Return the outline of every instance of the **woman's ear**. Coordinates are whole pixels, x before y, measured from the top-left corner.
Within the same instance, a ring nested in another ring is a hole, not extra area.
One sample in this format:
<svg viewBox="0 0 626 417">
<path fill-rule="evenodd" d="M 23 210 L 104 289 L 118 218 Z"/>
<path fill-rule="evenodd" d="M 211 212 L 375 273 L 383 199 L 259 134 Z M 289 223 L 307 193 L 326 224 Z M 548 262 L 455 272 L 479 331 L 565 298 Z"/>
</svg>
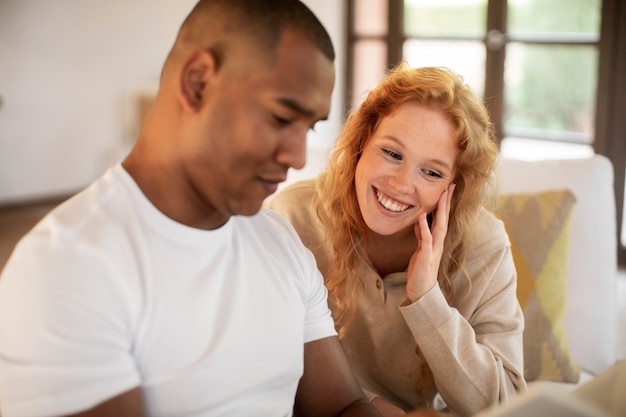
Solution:
<svg viewBox="0 0 626 417">
<path fill-rule="evenodd" d="M 180 82 L 180 89 L 185 107 L 193 111 L 199 111 L 206 99 L 208 92 L 207 90 L 216 74 L 217 68 L 215 57 L 209 50 L 198 50 L 189 56 L 183 66 L 181 71 Z"/>
</svg>

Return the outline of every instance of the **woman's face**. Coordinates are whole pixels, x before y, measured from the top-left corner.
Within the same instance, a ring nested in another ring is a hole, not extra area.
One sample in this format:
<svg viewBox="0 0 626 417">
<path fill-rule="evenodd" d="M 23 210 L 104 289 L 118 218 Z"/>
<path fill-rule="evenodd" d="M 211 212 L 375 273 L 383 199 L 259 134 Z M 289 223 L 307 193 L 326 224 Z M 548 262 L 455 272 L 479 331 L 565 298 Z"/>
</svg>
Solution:
<svg viewBox="0 0 626 417">
<path fill-rule="evenodd" d="M 440 110 L 412 102 L 402 103 L 393 113 L 383 119 L 364 148 L 356 167 L 355 176 L 356 193 L 361 213 L 367 226 L 376 233 L 382 235 L 392 235 L 412 227 L 422 212 L 431 213 L 436 207 L 439 198 L 454 178 L 456 161 L 458 154 L 453 125 Z"/>
</svg>

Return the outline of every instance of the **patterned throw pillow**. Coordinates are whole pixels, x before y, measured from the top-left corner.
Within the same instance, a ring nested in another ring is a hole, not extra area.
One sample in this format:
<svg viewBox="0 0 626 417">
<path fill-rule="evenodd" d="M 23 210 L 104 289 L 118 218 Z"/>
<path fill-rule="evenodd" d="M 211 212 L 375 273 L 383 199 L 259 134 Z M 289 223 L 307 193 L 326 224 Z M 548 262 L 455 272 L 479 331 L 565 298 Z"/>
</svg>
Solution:
<svg viewBox="0 0 626 417">
<path fill-rule="evenodd" d="M 580 370 L 576 364 L 571 361 L 567 339 L 562 320 L 566 304 L 567 266 L 571 220 L 575 197 L 570 190 L 552 190 L 539 193 L 501 195 L 499 212 L 511 240 L 513 256 L 517 272 L 517 296 L 524 313 L 525 322 L 524 339 L 524 369 L 526 381 L 543 380 L 566 382 L 578 382 Z"/>
</svg>

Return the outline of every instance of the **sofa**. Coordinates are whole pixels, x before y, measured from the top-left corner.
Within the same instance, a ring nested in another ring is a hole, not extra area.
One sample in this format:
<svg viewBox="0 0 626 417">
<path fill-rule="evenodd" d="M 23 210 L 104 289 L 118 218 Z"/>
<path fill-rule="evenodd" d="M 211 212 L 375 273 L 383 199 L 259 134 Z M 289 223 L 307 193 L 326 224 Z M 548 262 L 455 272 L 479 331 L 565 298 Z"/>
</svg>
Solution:
<svg viewBox="0 0 626 417">
<path fill-rule="evenodd" d="M 605 157 L 598 154 L 583 158 L 554 160 L 518 160 L 507 157 L 499 160 L 497 172 L 501 205 L 499 209 L 512 242 L 514 258 L 518 272 L 518 295 L 525 314 L 526 326 L 524 337 L 525 373 L 529 384 L 539 381 L 557 384 L 569 389 L 587 381 L 614 364 L 626 350 L 626 333 L 617 334 L 621 322 L 622 330 L 626 321 L 626 307 L 618 305 L 618 277 L 616 249 L 617 235 L 612 163 Z M 308 151 L 306 168 L 291 172 L 287 181 L 281 188 L 292 182 L 316 176 L 326 165 L 328 150 L 320 148 L 313 148 Z"/>
<path fill-rule="evenodd" d="M 556 298 L 563 301 L 562 312 L 553 314 L 553 326 L 561 326 L 560 331 L 565 356 L 579 371 L 579 378 L 559 378 L 558 369 L 550 369 L 535 379 L 576 384 L 583 383 L 613 365 L 626 351 L 626 334 L 618 333 L 623 330 L 625 308 L 618 304 L 626 301 L 618 296 L 618 279 L 616 247 L 617 233 L 612 163 L 605 157 L 598 154 L 587 158 L 530 161 L 502 158 L 499 162 L 499 176 L 500 192 L 502 196 L 530 194 L 535 196 L 569 190 L 575 199 L 571 207 L 571 214 L 565 252 L 561 254 L 561 269 L 551 268 L 552 278 L 557 278 L 562 273 L 564 287 L 552 286 L 547 303 Z M 528 340 L 525 332 L 525 363 L 531 360 L 526 353 L 526 343 L 538 343 L 540 340 Z M 525 312 L 526 327 L 537 324 Z M 540 243 L 545 235 L 539 233 L 532 238 Z M 521 268 L 516 259 L 519 286 Z M 514 246 L 516 236 L 509 234 Z M 503 214 L 508 231 L 506 214 Z M 546 363 L 541 366 L 551 367 Z"/>
</svg>

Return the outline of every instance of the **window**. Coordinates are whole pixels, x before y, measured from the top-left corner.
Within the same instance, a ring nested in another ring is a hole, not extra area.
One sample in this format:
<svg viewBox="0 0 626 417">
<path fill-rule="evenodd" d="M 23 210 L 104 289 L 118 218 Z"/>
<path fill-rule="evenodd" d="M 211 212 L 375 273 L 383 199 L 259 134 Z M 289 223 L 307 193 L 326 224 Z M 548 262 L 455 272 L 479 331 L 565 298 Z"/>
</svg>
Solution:
<svg viewBox="0 0 626 417">
<path fill-rule="evenodd" d="M 622 227 L 624 210 L 624 181 L 626 165 L 626 55 L 626 3 L 617 0 L 348 0 L 347 17 L 349 21 L 346 103 L 349 109 L 358 104 L 368 89 L 375 85 L 387 70 L 403 60 L 414 66 L 446 66 L 462 74 L 470 86 L 483 96 L 491 114 L 503 154 L 526 155 L 540 155 L 552 157 L 580 157 L 596 152 L 608 156 L 614 164 L 618 222 L 620 233 L 619 263 L 626 266 L 626 228 Z"/>
</svg>

